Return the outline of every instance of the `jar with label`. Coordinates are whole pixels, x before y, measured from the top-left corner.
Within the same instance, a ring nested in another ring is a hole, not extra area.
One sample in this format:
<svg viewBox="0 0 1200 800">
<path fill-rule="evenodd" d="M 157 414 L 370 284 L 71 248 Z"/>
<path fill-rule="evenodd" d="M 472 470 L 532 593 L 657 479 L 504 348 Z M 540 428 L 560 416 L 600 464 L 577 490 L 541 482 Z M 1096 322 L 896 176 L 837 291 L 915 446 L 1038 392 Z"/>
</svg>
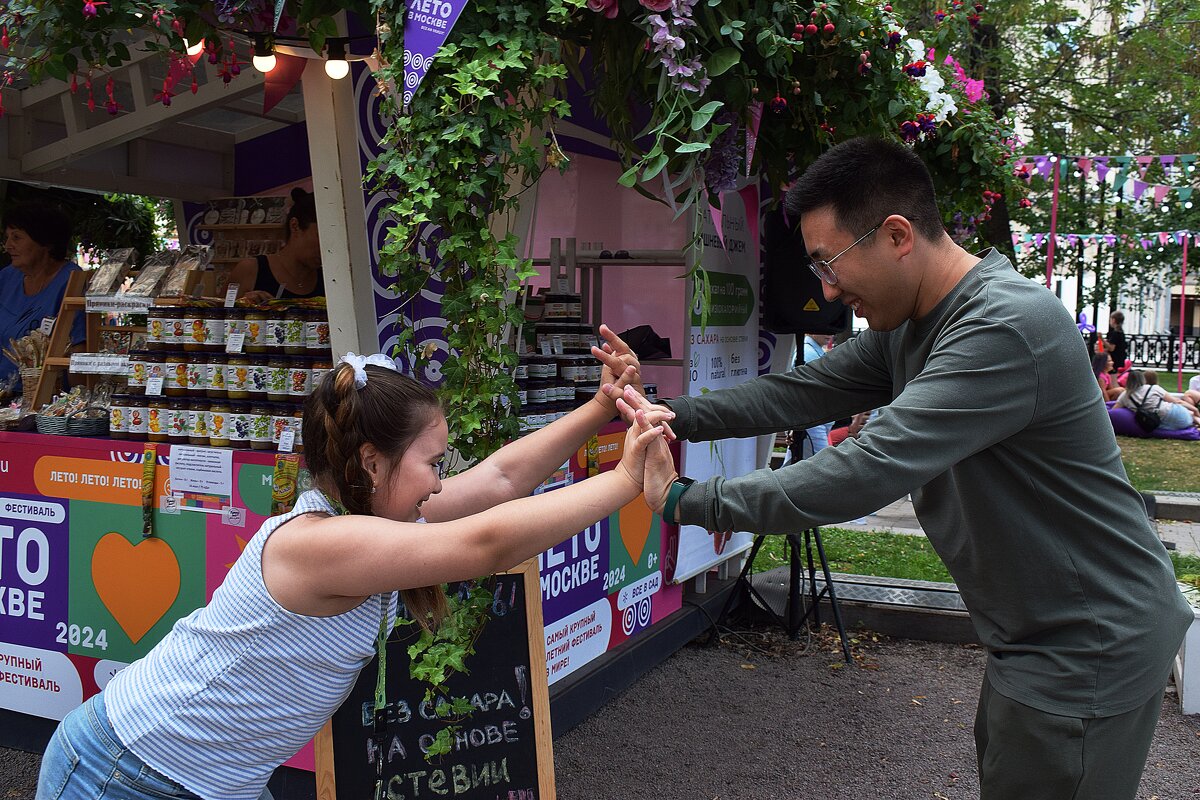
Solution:
<svg viewBox="0 0 1200 800">
<path fill-rule="evenodd" d="M 203 317 L 207 310 L 197 306 L 185 306 L 181 308 L 182 314 L 182 326 L 183 336 L 182 340 L 176 343 L 176 347 L 188 353 L 204 352 L 205 348 L 205 329 Z"/>
<path fill-rule="evenodd" d="M 140 358 L 144 359 L 146 381 L 155 378 L 163 379 L 165 384 L 165 352 L 146 352 L 140 355 Z"/>
<path fill-rule="evenodd" d="M 224 341 L 228 342 L 233 335 L 239 333 L 245 335 L 247 331 L 246 313 L 245 309 L 230 308 L 225 310 L 223 322 L 224 334 Z"/>
<path fill-rule="evenodd" d="M 294 422 L 290 406 L 284 403 L 275 403 L 271 405 L 271 442 L 273 447 L 277 449 L 283 432 L 291 430 Z"/>
<path fill-rule="evenodd" d="M 234 400 L 244 400 L 250 398 L 250 359 L 245 355 L 236 354 L 228 356 L 225 362 L 225 387 L 228 398 Z"/>
<path fill-rule="evenodd" d="M 228 397 L 225 381 L 225 369 L 228 358 L 223 354 L 211 354 L 206 360 L 205 364 L 206 386 L 206 395 L 211 399 L 224 399 Z"/>
<path fill-rule="evenodd" d="M 306 312 L 296 309 L 288 310 L 283 321 L 284 352 L 289 355 L 305 355 L 307 351 L 305 336 L 306 327 L 305 320 Z"/>
<path fill-rule="evenodd" d="M 205 350 L 210 353 L 225 352 L 225 328 L 224 309 L 215 307 L 205 308 L 205 314 L 203 318 L 205 342 Z"/>
<path fill-rule="evenodd" d="M 267 365 L 266 389 L 267 399 L 273 402 L 287 401 L 289 395 L 288 386 L 289 359 L 280 355 L 270 356 Z"/>
<path fill-rule="evenodd" d="M 258 310 L 252 310 L 245 313 L 245 320 L 246 326 L 244 348 L 245 352 L 252 353 L 267 353 L 267 324 L 269 316 L 267 312 Z"/>
<path fill-rule="evenodd" d="M 147 440 L 147 399 L 143 396 L 129 396 L 127 409 L 128 423 L 128 440 L 143 442 Z"/>
<path fill-rule="evenodd" d="M 529 365 L 526 358 L 522 357 L 514 371 L 514 379 L 518 380 L 527 379 L 529 378 Z"/>
<path fill-rule="evenodd" d="M 125 394 L 113 394 L 110 399 L 109 414 L 109 437 L 117 440 L 128 440 L 129 426 L 129 396 Z"/>
<path fill-rule="evenodd" d="M 249 413 L 250 435 L 250 447 L 254 450 L 273 450 L 272 437 L 272 415 L 270 405 L 261 402 L 253 404 Z"/>
<path fill-rule="evenodd" d="M 179 307 L 167 307 L 162 310 L 163 330 L 161 350 L 172 350 L 183 344 L 185 340 L 183 325 L 183 310 Z"/>
<path fill-rule="evenodd" d="M 164 378 L 163 382 L 164 394 L 173 397 L 182 397 L 188 394 L 188 381 L 187 376 L 189 356 L 181 351 L 169 351 L 164 356 Z"/>
<path fill-rule="evenodd" d="M 269 361 L 267 355 L 261 354 L 251 354 L 250 358 L 248 386 L 249 398 L 256 400 L 266 400 L 269 381 Z"/>
<path fill-rule="evenodd" d="M 209 378 L 207 359 L 203 354 L 193 354 L 189 359 L 187 366 L 187 375 L 189 396 L 202 396 L 207 394 Z"/>
<path fill-rule="evenodd" d="M 189 434 L 190 418 L 188 401 L 183 399 L 176 399 L 171 401 L 170 405 L 167 411 L 166 421 L 168 440 L 171 444 L 189 444 Z"/>
<path fill-rule="evenodd" d="M 303 406 L 297 405 L 292 407 L 292 418 L 293 416 L 292 428 L 294 435 L 293 452 L 303 453 Z"/>
<path fill-rule="evenodd" d="M 230 446 L 235 449 L 248 449 L 250 445 L 251 418 L 249 403 L 233 401 L 230 404 L 231 409 L 228 423 Z"/>
<path fill-rule="evenodd" d="M 288 358 L 287 372 L 288 376 L 287 392 L 290 400 L 302 399 L 311 393 L 311 383 L 312 373 L 310 359 L 301 357 Z"/>
<path fill-rule="evenodd" d="M 548 395 L 550 384 L 548 380 L 537 378 L 539 379 L 530 379 L 527 383 L 527 401 L 531 406 L 547 402 Z"/>
<path fill-rule="evenodd" d="M 331 354 L 324 353 L 311 359 L 310 393 L 315 391 L 324 377 L 332 371 L 334 366 Z"/>
<path fill-rule="evenodd" d="M 266 352 L 274 354 L 284 354 L 286 335 L 286 323 L 285 312 L 279 308 L 268 312 L 265 324 L 265 338 Z"/>
<path fill-rule="evenodd" d="M 528 402 L 528 379 L 518 379 L 516 382 L 517 388 L 518 402 L 521 407 L 524 407 Z"/>
<path fill-rule="evenodd" d="M 218 400 L 210 403 L 208 422 L 208 433 L 210 447 L 229 447 L 231 443 L 229 427 L 231 410 L 228 400 Z"/>
<path fill-rule="evenodd" d="M 595 330 L 589 323 L 580 323 L 575 326 L 576 332 L 576 338 L 579 343 L 579 347 L 585 352 L 590 353 L 591 346 L 599 346 L 600 341 Z"/>
<path fill-rule="evenodd" d="M 162 397 L 149 399 L 147 406 L 147 438 L 149 442 L 164 443 L 168 442 L 167 413 L 171 401 Z"/>
<path fill-rule="evenodd" d="M 188 440 L 190 444 L 205 446 L 209 444 L 209 401 L 194 399 L 188 402 Z"/>
<path fill-rule="evenodd" d="M 165 334 L 165 321 L 163 315 L 166 307 L 153 305 L 148 308 L 147 315 L 147 350 L 157 351 L 165 348 L 164 338 Z"/>
<path fill-rule="evenodd" d="M 562 322 L 567 320 L 569 313 L 568 303 L 570 299 L 570 295 L 554 293 L 545 295 L 545 303 L 543 317 L 545 321 Z"/>
<path fill-rule="evenodd" d="M 574 392 L 573 403 L 576 408 L 583 406 L 589 401 L 596 396 L 599 390 L 599 386 L 595 384 L 576 384 Z"/>
<path fill-rule="evenodd" d="M 330 327 L 325 313 L 320 311 L 313 311 L 305 319 L 305 345 L 307 350 L 328 350 L 331 346 Z"/>
<path fill-rule="evenodd" d="M 129 394 L 140 394 L 144 393 L 147 375 L 147 361 L 148 351 L 130 351 L 127 378 Z"/>
</svg>

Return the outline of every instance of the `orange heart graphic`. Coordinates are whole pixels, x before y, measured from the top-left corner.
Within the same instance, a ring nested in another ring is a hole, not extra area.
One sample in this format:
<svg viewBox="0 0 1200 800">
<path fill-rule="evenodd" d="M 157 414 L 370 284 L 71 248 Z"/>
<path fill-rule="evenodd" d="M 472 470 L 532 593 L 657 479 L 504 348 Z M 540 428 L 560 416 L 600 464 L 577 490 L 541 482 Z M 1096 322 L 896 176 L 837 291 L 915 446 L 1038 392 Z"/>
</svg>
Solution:
<svg viewBox="0 0 1200 800">
<path fill-rule="evenodd" d="M 620 509 L 618 513 L 618 521 L 621 538 L 633 564 L 637 565 L 650 533 L 653 519 L 651 512 L 640 495 L 637 499 Z"/>
<path fill-rule="evenodd" d="M 92 556 L 92 577 L 98 596 L 133 643 L 137 643 L 166 613 L 178 597 L 180 586 L 180 570 L 176 556 L 168 544 L 157 538 L 144 539 L 135 545 L 119 533 L 109 532 L 98 541 Z"/>
</svg>

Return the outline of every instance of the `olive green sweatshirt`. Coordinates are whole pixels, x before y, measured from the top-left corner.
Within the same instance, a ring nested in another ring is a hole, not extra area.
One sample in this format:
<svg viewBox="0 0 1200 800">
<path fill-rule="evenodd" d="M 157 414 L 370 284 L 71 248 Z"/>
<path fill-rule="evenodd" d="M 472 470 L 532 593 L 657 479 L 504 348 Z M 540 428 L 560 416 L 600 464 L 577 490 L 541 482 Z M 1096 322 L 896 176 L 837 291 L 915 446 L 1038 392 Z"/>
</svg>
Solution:
<svg viewBox="0 0 1200 800">
<path fill-rule="evenodd" d="M 781 534 L 851 519 L 873 512 L 910 492 L 923 530 L 953 576 L 989 656 L 988 675 L 997 692 L 1046 712 L 1082 717 L 1114 716 L 1141 705 L 1163 687 L 1192 613 L 1175 585 L 1170 559 L 1148 520 L 1142 499 L 1127 480 L 1109 419 L 1076 326 L 1056 296 L 1015 272 L 1006 258 L 992 249 L 929 314 L 889 332 L 866 331 L 817 360 L 786 373 L 764 376 L 730 389 L 670 401 L 677 435 L 694 441 L 753 436 L 814 425 L 880 407 L 861 435 L 785 468 L 699 482 L 681 495 L 680 521 L 709 529 Z"/>
</svg>

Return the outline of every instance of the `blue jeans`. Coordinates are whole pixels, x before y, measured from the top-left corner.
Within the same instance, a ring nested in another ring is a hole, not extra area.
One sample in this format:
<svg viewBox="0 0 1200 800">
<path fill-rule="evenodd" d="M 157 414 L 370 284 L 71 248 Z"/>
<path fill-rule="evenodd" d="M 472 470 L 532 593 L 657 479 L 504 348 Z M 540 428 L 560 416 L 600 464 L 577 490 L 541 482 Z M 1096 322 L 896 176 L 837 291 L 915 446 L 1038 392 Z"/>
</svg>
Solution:
<svg viewBox="0 0 1200 800">
<path fill-rule="evenodd" d="M 104 707 L 103 693 L 99 693 L 69 713 L 57 728 L 42 759 L 36 800 L 71 800 L 77 798 L 91 800 L 199 800 L 198 796 L 150 767 L 121 743 L 110 723 Z M 261 800 L 270 800 L 270 794 L 265 788 Z"/>
</svg>

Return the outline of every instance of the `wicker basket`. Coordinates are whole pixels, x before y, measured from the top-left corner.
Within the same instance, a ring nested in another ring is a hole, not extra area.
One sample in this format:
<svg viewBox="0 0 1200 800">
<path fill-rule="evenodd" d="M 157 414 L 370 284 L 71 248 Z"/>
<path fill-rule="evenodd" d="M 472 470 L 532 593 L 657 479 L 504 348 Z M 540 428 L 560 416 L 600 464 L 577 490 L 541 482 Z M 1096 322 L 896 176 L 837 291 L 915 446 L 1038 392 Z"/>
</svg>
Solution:
<svg viewBox="0 0 1200 800">
<path fill-rule="evenodd" d="M 67 435 L 68 419 L 64 416 L 52 416 L 39 413 L 36 418 L 37 420 L 36 424 L 38 433 L 54 435 Z"/>
<path fill-rule="evenodd" d="M 32 409 L 41 376 L 42 370 L 40 367 L 26 367 L 19 370 L 20 377 L 22 382 L 22 404 L 24 408 Z"/>
<path fill-rule="evenodd" d="M 99 406 L 91 406 L 67 416 L 66 421 L 66 434 L 73 436 L 86 436 L 91 437 L 106 436 L 109 430 L 109 414 L 107 409 Z M 93 416 L 80 416 L 86 413 L 95 411 L 100 413 Z"/>
</svg>

